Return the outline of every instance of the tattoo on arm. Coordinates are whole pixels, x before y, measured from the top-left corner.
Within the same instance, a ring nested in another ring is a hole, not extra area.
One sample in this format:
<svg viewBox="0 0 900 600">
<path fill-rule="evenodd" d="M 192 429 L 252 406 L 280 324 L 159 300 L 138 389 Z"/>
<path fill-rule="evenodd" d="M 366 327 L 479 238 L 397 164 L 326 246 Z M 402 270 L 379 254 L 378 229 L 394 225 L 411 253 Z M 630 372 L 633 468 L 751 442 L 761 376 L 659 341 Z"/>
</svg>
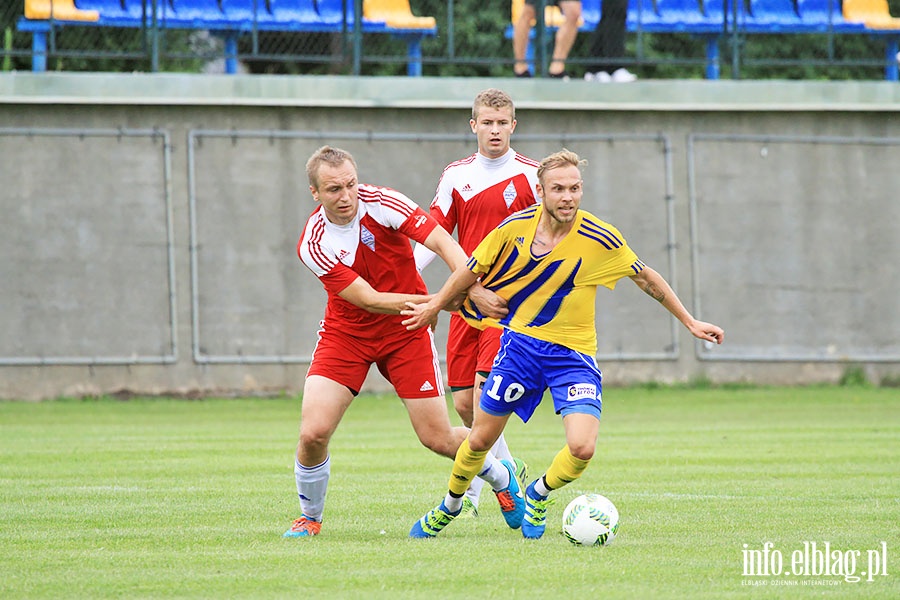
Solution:
<svg viewBox="0 0 900 600">
<path fill-rule="evenodd" d="M 661 303 L 665 300 L 665 294 L 663 290 L 659 288 L 656 284 L 652 282 L 648 282 L 644 290 L 647 294 L 656 300 Z"/>
</svg>

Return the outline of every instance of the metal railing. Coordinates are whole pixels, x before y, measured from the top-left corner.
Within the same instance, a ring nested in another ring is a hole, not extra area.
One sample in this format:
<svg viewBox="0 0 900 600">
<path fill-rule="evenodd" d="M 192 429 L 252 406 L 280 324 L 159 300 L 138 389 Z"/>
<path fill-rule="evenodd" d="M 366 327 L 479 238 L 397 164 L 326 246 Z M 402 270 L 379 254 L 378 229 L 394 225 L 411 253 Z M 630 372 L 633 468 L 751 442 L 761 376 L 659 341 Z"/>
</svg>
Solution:
<svg viewBox="0 0 900 600">
<path fill-rule="evenodd" d="M 14 294 L 4 295 L 9 316 L 28 314 L 16 319 L 15 328 L 7 328 L 8 340 L 17 339 L 17 334 L 31 331 L 32 335 L 23 335 L 19 353 L 0 356 L 0 366 L 175 364 L 178 359 L 177 342 L 176 287 L 170 132 L 154 129 L 28 128 L 0 128 L 0 154 L 4 155 L 4 167 L 21 175 L 5 179 L 4 192 L 12 197 L 26 197 L 33 186 L 41 191 L 43 207 L 33 208 L 26 202 L 29 212 L 53 211 L 54 202 L 64 203 L 60 188 L 71 194 L 71 173 L 82 173 L 81 165 L 102 158 L 91 154 L 100 146 L 125 144 L 125 148 L 117 148 L 118 154 L 137 158 L 108 168 L 116 184 L 102 184 L 106 193 L 117 185 L 124 189 L 135 179 L 147 180 L 146 193 L 157 206 L 155 216 L 134 224 L 109 223 L 109 219 L 87 212 L 81 218 L 67 214 L 72 223 L 62 231 L 50 231 L 57 248 L 48 250 L 44 238 L 48 231 L 32 230 L 14 214 L 7 235 L 14 231 L 33 233 L 10 260 Z M 114 323 L 108 311 L 112 303 L 104 293 L 104 285 L 121 290 L 131 289 L 152 298 L 152 302 L 113 306 L 123 330 L 142 333 L 132 338 L 107 329 Z M 75 270 L 59 266 L 67 253 L 78 253 L 81 261 L 86 258 L 104 266 L 91 269 L 98 281 L 87 281 Z M 147 242 L 130 252 L 116 252 L 124 236 L 140 237 Z M 55 154 L 54 149 L 67 155 L 66 166 L 58 164 L 48 168 L 41 156 Z M 32 334 L 38 325 L 59 332 L 50 338 Z M 36 164 L 40 172 L 39 181 L 31 181 L 23 173 Z M 23 273 L 40 273 L 42 268 L 47 281 L 36 283 Z M 154 280 L 146 270 L 153 263 L 163 280 Z M 83 186 L 85 194 L 98 193 L 92 182 Z M 96 140 L 96 146 L 84 149 L 85 140 Z M 2 153 L 3 148 L 17 146 L 16 152 Z M 128 264 L 129 257 L 139 260 L 143 264 Z M 35 147 L 26 149 L 26 141 Z"/>
</svg>

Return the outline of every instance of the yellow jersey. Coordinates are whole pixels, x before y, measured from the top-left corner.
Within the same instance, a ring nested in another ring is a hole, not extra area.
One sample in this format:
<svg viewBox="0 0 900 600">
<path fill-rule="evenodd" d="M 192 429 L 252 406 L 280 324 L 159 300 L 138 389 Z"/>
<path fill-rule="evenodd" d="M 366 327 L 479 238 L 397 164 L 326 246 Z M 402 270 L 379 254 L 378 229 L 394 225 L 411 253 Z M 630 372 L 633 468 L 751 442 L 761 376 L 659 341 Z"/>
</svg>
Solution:
<svg viewBox="0 0 900 600">
<path fill-rule="evenodd" d="M 571 231 L 548 253 L 538 256 L 531 249 L 543 206 L 536 205 L 510 215 L 485 237 L 468 260 L 467 266 L 474 273 L 480 275 L 482 284 L 508 301 L 509 314 L 501 320 L 484 317 L 468 298 L 459 312 L 471 325 L 481 328 L 486 326 L 505 327 L 522 334 L 561 345 L 592 356 L 596 356 L 597 340 L 595 320 L 595 305 L 597 286 L 602 285 L 612 290 L 619 279 L 642 272 L 644 266 L 616 228 L 582 209 L 577 212 Z"/>
</svg>

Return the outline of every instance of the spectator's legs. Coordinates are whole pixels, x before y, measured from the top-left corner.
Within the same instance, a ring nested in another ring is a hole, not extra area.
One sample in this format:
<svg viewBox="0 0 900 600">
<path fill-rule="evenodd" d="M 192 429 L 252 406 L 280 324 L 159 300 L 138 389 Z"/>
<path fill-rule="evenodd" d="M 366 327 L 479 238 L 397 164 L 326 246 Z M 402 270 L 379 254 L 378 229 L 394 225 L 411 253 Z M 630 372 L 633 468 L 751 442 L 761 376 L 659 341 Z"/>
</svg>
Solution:
<svg viewBox="0 0 900 600">
<path fill-rule="evenodd" d="M 591 35 L 590 44 L 590 55 L 598 59 L 596 63 L 588 66 L 587 71 L 592 72 L 604 71 L 610 74 L 623 66 L 620 61 L 625 55 L 626 22 L 627 16 L 628 0 L 603 0 L 600 21 Z"/>
<path fill-rule="evenodd" d="M 514 73 L 518 76 L 523 76 L 529 69 L 526 59 L 526 53 L 529 41 L 529 36 L 532 28 L 531 23 L 536 17 L 534 6 L 526 3 L 523 7 L 518 19 L 514 25 L 513 34 L 513 49 L 516 62 L 514 66 Z"/>
<path fill-rule="evenodd" d="M 578 32 L 578 24 L 581 17 L 582 6 L 580 0 L 562 0 L 559 5 L 565 20 L 557 31 L 552 59 L 549 69 L 550 76 L 559 76 L 565 72 L 565 62 L 574 43 Z"/>
</svg>

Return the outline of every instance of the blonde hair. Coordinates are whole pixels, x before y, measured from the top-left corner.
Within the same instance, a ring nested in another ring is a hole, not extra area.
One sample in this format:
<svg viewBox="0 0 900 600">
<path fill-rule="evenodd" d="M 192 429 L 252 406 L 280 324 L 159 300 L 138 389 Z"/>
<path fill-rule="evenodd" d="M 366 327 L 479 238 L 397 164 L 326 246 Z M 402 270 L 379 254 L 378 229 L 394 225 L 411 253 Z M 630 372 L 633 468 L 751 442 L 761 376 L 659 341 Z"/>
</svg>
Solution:
<svg viewBox="0 0 900 600">
<path fill-rule="evenodd" d="M 537 171 L 537 176 L 541 184 L 544 185 L 544 175 L 547 171 L 558 168 L 571 165 L 577 167 L 581 172 L 581 168 L 587 164 L 586 160 L 582 159 L 574 152 L 564 148 L 562 150 L 554 153 L 542 159 L 539 167 Z"/>
<path fill-rule="evenodd" d="M 488 107 L 496 109 L 508 107 L 510 108 L 512 120 L 515 120 L 515 106 L 510 96 L 501 90 L 494 88 L 490 88 L 479 92 L 474 101 L 472 111 L 472 119 L 477 120 L 478 111 L 482 107 Z"/>
<path fill-rule="evenodd" d="M 318 175 L 319 169 L 322 164 L 327 164 L 333 167 L 338 167 L 342 165 L 346 162 L 350 162 L 355 170 L 357 169 L 356 162 L 350 153 L 342 149 L 331 147 L 326 145 L 321 147 L 313 153 L 306 163 L 306 169 L 309 183 L 313 188 L 318 189 Z"/>
</svg>

